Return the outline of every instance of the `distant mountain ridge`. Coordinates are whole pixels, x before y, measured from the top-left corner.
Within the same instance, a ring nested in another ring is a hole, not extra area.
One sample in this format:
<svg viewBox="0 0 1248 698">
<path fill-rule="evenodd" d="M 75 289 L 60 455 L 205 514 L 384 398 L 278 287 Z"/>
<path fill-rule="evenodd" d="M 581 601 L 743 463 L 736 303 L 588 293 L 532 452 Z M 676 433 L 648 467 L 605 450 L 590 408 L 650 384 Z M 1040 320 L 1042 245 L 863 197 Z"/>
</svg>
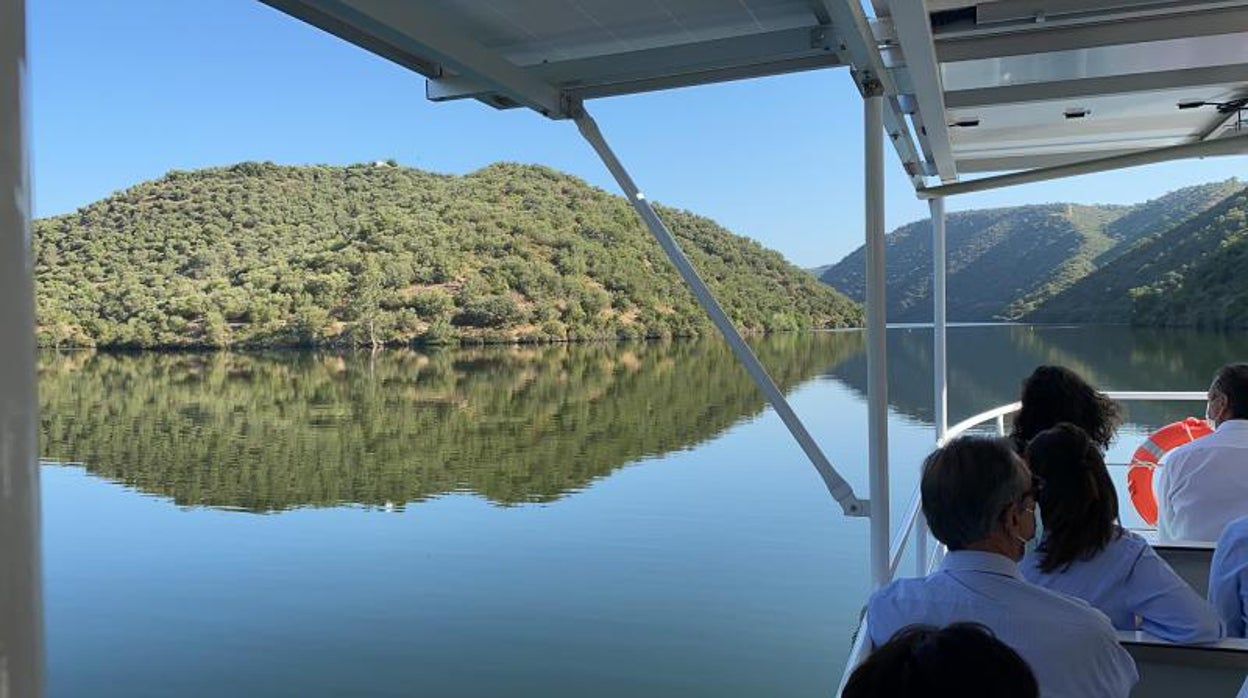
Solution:
<svg viewBox="0 0 1248 698">
<path fill-rule="evenodd" d="M 1174 226 L 1139 240 L 1117 257 L 1027 314 L 1025 320 L 1040 322 L 1104 322 L 1152 325 L 1248 328 L 1248 188 L 1242 188 L 1198 214 Z"/>
<path fill-rule="evenodd" d="M 955 321 L 1036 320 L 1054 316 L 1061 296 L 1136 248 L 1202 214 L 1245 187 L 1238 179 L 1184 188 L 1133 206 L 1105 205 L 1048 204 L 956 212 L 947 215 L 948 319 Z M 932 251 L 930 219 L 904 225 L 887 236 L 888 320 L 894 322 L 923 322 L 931 320 Z M 864 296 L 864 251 L 860 248 L 836 264 L 821 268 L 819 279 L 860 302 Z"/>
<path fill-rule="evenodd" d="M 36 221 L 33 234 L 39 343 L 46 346 L 161 347 L 369 346 L 459 342 L 525 342 L 699 335 L 709 329 L 709 321 L 625 199 L 540 165 L 495 164 L 464 176 L 442 175 L 386 163 L 346 166 L 286 166 L 249 162 L 227 167 L 169 173 L 62 216 Z M 861 311 L 855 304 L 756 242 L 730 233 L 709 219 L 666 207 L 660 211 L 693 263 L 738 326 L 753 333 L 861 324 Z"/>
</svg>

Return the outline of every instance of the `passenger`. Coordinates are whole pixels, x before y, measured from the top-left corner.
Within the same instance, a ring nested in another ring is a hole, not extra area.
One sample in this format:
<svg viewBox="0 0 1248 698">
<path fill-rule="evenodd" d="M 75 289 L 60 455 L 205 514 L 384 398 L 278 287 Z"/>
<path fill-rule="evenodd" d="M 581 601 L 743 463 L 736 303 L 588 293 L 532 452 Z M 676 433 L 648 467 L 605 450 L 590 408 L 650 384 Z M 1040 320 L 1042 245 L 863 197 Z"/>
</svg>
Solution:
<svg viewBox="0 0 1248 698">
<path fill-rule="evenodd" d="M 1031 438 L 1037 434 L 1062 422 L 1067 422 L 1082 428 L 1102 450 L 1107 449 L 1121 421 L 1120 408 L 1116 402 L 1096 390 L 1074 372 L 1061 366 L 1041 365 L 1023 383 L 1020 410 L 1015 417 L 1010 437 L 1017 453 L 1022 454 Z"/>
<path fill-rule="evenodd" d="M 1039 690 L 1036 679 L 1029 666 L 1014 650 L 994 637 L 985 626 L 972 623 L 956 623 L 940 629 L 927 626 L 912 626 L 904 628 L 871 654 L 850 676 L 841 698 L 928 698 L 932 696 L 957 696 L 965 698 L 1038 698 Z"/>
<path fill-rule="evenodd" d="M 1115 628 L 1122 630 L 1144 630 L 1160 638 L 1177 643 L 1214 642 L 1225 634 L 1221 623 L 1207 603 L 1161 559 L 1143 538 L 1122 528 L 1118 520 L 1118 497 L 1100 451 L 1084 431 L 1064 422 L 1033 437 L 1027 448 L 1027 462 L 1032 472 L 1043 484 L 1037 495 L 1043 534 L 1035 551 L 1029 552 L 1021 565 L 1023 576 L 1034 584 L 1083 599 L 1107 615 Z"/>
<path fill-rule="evenodd" d="M 1228 636 L 1240 638 L 1248 636 L 1248 570 L 1248 516 L 1233 520 L 1224 530 L 1218 539 L 1211 564 L 1209 587 L 1209 600 L 1225 624 Z"/>
<path fill-rule="evenodd" d="M 1154 478 L 1154 485 L 1159 511 L 1159 539 L 1166 540 L 1216 541 L 1229 521 L 1248 514 L 1248 363 L 1226 365 L 1218 370 L 1208 392 L 1206 416 L 1217 428 L 1214 433 L 1174 449 L 1163 457 Z"/>
<path fill-rule="evenodd" d="M 1083 601 L 1026 582 L 1016 567 L 1036 529 L 1030 472 L 1006 440 L 962 436 L 932 453 L 924 462 L 921 483 L 922 508 L 932 534 L 950 549 L 940 570 L 925 578 L 896 580 L 875 593 L 868 603 L 867 630 L 874 645 L 882 645 L 903 627 L 914 624 L 943 625 L 958 622 L 976 622 L 990 628 L 997 637 L 1019 653 L 1035 673 L 1044 697 L 1128 696 L 1138 677 L 1133 660 L 1118 643 L 1110 620 Z"/>
</svg>

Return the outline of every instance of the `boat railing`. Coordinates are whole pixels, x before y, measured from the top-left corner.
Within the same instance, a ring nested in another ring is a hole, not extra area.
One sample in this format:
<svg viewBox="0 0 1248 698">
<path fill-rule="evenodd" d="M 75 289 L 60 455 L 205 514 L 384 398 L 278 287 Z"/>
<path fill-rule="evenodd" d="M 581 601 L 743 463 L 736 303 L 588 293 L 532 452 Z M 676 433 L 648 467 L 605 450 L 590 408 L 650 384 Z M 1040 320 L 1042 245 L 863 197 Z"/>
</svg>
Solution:
<svg viewBox="0 0 1248 698">
<path fill-rule="evenodd" d="M 889 553 L 889 577 L 895 578 L 903 560 L 910 551 L 909 546 L 914 545 L 914 571 L 917 576 L 925 575 L 936 568 L 944 557 L 945 548 L 930 538 L 922 512 L 920 486 L 916 484 L 901 520 L 901 525 L 892 538 Z M 948 428 L 944 436 L 936 445 L 942 445 L 959 436 L 981 428 L 1002 437 L 1006 434 L 1006 418 L 1021 409 L 1021 402 L 1013 402 L 988 409 L 961 421 Z M 1105 394 L 1112 399 L 1123 402 L 1203 402 L 1208 398 L 1205 391 L 1109 391 Z M 841 688 L 851 671 L 870 651 L 870 643 L 866 638 L 865 613 L 857 633 Z M 1127 467 L 1130 463 L 1108 463 L 1109 467 L 1120 468 Z"/>
</svg>

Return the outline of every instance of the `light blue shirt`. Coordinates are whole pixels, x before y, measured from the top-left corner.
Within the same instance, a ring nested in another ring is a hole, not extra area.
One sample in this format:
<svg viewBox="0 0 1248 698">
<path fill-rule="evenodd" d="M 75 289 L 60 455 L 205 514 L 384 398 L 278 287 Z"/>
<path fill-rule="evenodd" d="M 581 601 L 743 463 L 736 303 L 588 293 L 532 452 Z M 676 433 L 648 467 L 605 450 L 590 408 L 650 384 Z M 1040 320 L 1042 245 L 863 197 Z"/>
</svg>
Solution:
<svg viewBox="0 0 1248 698">
<path fill-rule="evenodd" d="M 1002 641 L 1017 651 L 1032 668 L 1045 698 L 1127 697 L 1138 679 L 1135 663 L 1118 642 L 1108 618 L 1081 600 L 1044 589 L 1023 580 L 1014 561 L 999 554 L 963 550 L 948 552 L 941 570 L 925 578 L 896 580 L 875 593 L 868 604 L 867 630 L 875 647 L 884 643 L 901 628 L 914 624 L 941 626 L 956 622 L 976 622 L 985 625 Z"/>
<path fill-rule="evenodd" d="M 1248 517 L 1241 517 L 1230 522 L 1217 540 L 1210 571 L 1209 600 L 1226 625 L 1228 637 L 1245 637 L 1248 626 L 1245 611 L 1248 606 Z"/>
<path fill-rule="evenodd" d="M 1108 617 L 1115 628 L 1122 630 L 1144 630 L 1162 639 L 1180 643 L 1212 642 L 1224 636 L 1222 624 L 1212 609 L 1152 548 L 1145 539 L 1134 533 L 1125 531 L 1091 559 L 1075 561 L 1069 567 L 1050 573 L 1040 572 L 1041 554 L 1029 552 L 1020 566 L 1023 576 L 1032 583 L 1085 600 Z"/>
</svg>

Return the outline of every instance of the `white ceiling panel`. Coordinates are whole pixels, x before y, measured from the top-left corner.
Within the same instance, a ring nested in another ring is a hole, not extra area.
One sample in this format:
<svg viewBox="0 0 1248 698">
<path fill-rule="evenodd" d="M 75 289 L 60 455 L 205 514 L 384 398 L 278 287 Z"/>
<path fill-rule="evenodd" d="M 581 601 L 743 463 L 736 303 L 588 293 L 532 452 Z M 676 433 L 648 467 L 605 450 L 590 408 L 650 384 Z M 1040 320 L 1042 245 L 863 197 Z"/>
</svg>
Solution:
<svg viewBox="0 0 1248 698">
<path fill-rule="evenodd" d="M 1124 44 L 1092 48 L 944 63 L 941 70 L 945 90 L 959 90 L 1093 78 L 1113 77 L 1145 73 L 1244 64 L 1248 64 L 1248 33 L 1234 33 L 1195 38 Z"/>
<path fill-rule="evenodd" d="M 476 98 L 495 106 L 528 106 L 555 117 L 567 110 L 552 106 L 552 99 L 525 99 L 520 84 L 535 86 L 542 92 L 555 91 L 563 101 L 824 68 L 841 64 L 826 15 L 821 12 L 821 0 L 456 0 L 262 0 L 272 6 L 430 77 L 429 96 L 434 99 Z M 497 79 L 504 74 L 511 76 L 505 86 Z M 481 75 L 480 64 L 491 68 Z"/>
<path fill-rule="evenodd" d="M 860 91 L 886 97 L 885 129 L 917 188 L 930 176 L 949 182 L 966 172 L 997 168 L 1029 168 L 1101 155 L 1217 138 L 1236 128 L 1234 101 L 1248 96 L 1248 0 L 870 0 L 546 0 L 261 0 L 270 5 L 429 77 L 428 95 L 435 100 L 474 98 L 497 107 L 525 106 L 555 118 L 575 115 L 584 99 L 851 64 Z M 1177 104 L 1193 100 L 1218 104 L 1180 110 Z M 1070 110 L 1087 110 L 1084 118 L 1065 118 Z"/>
</svg>

